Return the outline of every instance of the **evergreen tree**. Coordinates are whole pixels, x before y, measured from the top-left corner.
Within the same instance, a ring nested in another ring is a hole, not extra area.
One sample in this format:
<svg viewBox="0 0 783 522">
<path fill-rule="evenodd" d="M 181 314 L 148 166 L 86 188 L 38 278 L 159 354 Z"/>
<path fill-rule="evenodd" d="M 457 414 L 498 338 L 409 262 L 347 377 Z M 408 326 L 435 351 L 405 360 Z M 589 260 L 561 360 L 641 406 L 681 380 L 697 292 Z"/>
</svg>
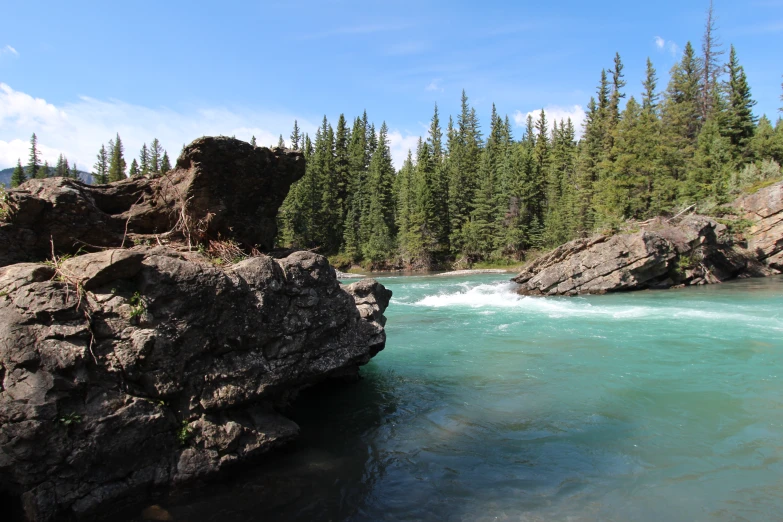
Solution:
<svg viewBox="0 0 783 522">
<path fill-rule="evenodd" d="M 732 154 L 738 167 L 747 161 L 752 154 L 748 145 L 754 134 L 756 120 L 752 112 L 752 108 L 756 103 L 751 97 L 751 93 L 743 67 L 739 64 L 734 46 L 731 46 L 728 67 L 729 80 L 728 87 L 728 115 L 726 124 L 725 133 L 729 139 L 732 147 Z"/>
<path fill-rule="evenodd" d="M 164 150 L 163 155 L 161 162 L 161 166 L 160 170 L 162 175 L 164 175 L 168 173 L 171 169 L 171 165 L 170 160 L 168 156 L 167 151 Z"/>
<path fill-rule="evenodd" d="M 664 161 L 669 168 L 672 184 L 684 180 L 693 158 L 697 140 L 702 124 L 699 100 L 701 67 L 690 42 L 687 42 L 682 60 L 673 67 L 669 84 L 666 92 L 662 113 Z M 673 194 L 666 194 L 665 199 L 673 198 Z"/>
<path fill-rule="evenodd" d="M 30 150 L 29 161 L 27 167 L 27 174 L 28 179 L 39 178 L 38 173 L 40 165 L 40 154 L 38 150 L 37 137 L 35 133 L 33 133 L 30 142 Z"/>
<path fill-rule="evenodd" d="M 301 135 L 297 120 L 295 120 L 293 130 L 290 137 L 291 143 L 291 148 L 294 150 L 299 150 L 300 146 Z"/>
<path fill-rule="evenodd" d="M 349 189 L 346 204 L 346 215 L 343 233 L 343 251 L 355 261 L 361 258 L 362 246 L 367 238 L 363 234 L 361 225 L 369 209 L 368 179 L 367 138 L 367 120 L 365 111 L 364 117 L 355 119 L 350 135 L 350 141 L 348 147 L 348 165 Z"/>
<path fill-rule="evenodd" d="M 55 166 L 55 170 L 54 177 L 67 177 L 69 171 L 66 169 L 65 162 L 63 155 L 60 152 L 57 162 Z"/>
<path fill-rule="evenodd" d="M 642 98 L 642 109 L 646 112 L 654 115 L 657 114 L 659 95 L 656 90 L 657 88 L 657 73 L 649 57 L 648 56 L 646 66 L 646 75 L 644 83 L 643 81 L 644 92 Z"/>
<path fill-rule="evenodd" d="M 705 27 L 705 31 L 702 40 L 702 71 L 700 103 L 702 120 L 706 121 L 711 115 L 716 92 L 718 89 L 718 81 L 722 67 L 719 62 L 719 58 L 724 54 L 720 43 L 715 34 L 716 30 L 716 19 L 713 8 L 713 1 L 710 0 Z"/>
<path fill-rule="evenodd" d="M 99 184 L 104 184 L 108 183 L 109 156 L 104 145 L 102 145 L 97 156 L 97 161 L 93 167 L 92 175 L 94 183 Z"/>
<path fill-rule="evenodd" d="M 395 235 L 393 190 L 394 172 L 387 140 L 388 130 L 385 121 L 380 129 L 370 163 L 368 180 L 370 188 L 369 198 L 370 202 L 365 228 L 369 231 L 367 242 L 363 246 L 363 253 L 365 258 L 374 263 L 378 263 L 389 258 L 395 250 L 394 239 Z"/>
<path fill-rule="evenodd" d="M 129 177 L 131 178 L 135 178 L 139 176 L 140 176 L 140 172 L 138 163 L 136 159 L 134 158 L 131 163 L 131 165 L 129 171 Z"/>
<path fill-rule="evenodd" d="M 279 139 L 277 145 L 278 148 L 285 148 L 285 143 L 281 133 L 279 136 Z"/>
<path fill-rule="evenodd" d="M 119 134 L 117 134 L 115 140 L 109 142 L 109 157 L 108 180 L 110 182 L 120 181 L 121 180 L 126 179 L 126 162 L 124 158 L 124 148 Z"/>
<path fill-rule="evenodd" d="M 48 162 L 49 161 L 45 161 L 43 166 L 39 167 L 39 168 L 36 173 L 35 178 L 38 179 L 45 179 L 51 176 L 50 168 Z"/>
<path fill-rule="evenodd" d="M 160 174 L 161 170 L 161 166 L 162 156 L 164 151 L 158 139 L 154 138 L 151 144 L 149 151 L 149 171 L 151 176 L 154 177 Z"/>
<path fill-rule="evenodd" d="M 69 176 L 71 178 L 76 180 L 80 180 L 81 179 L 79 173 L 76 163 L 74 163 L 70 171 Z"/>
<path fill-rule="evenodd" d="M 144 143 L 140 151 L 139 156 L 139 175 L 147 177 L 151 171 L 150 166 L 150 157 L 148 149 L 146 143 Z"/>
<path fill-rule="evenodd" d="M 21 160 L 18 160 L 17 165 L 14 169 L 10 180 L 10 184 L 11 188 L 15 188 L 26 181 L 26 178 L 24 170 L 21 164 Z"/>
<path fill-rule="evenodd" d="M 250 144 L 255 147 L 257 144 L 256 138 L 253 134 L 250 141 Z"/>
</svg>

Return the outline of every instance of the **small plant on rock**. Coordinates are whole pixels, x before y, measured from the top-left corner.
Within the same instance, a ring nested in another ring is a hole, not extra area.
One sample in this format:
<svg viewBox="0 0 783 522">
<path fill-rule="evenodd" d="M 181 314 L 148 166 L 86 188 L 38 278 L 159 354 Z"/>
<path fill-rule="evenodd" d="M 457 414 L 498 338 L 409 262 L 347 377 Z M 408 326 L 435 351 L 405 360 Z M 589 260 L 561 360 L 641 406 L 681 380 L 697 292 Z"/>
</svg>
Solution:
<svg viewBox="0 0 783 522">
<path fill-rule="evenodd" d="M 193 435 L 187 421 L 183 420 L 179 429 L 177 430 L 176 437 L 181 446 L 185 446 Z"/>
<path fill-rule="evenodd" d="M 131 319 L 139 317 L 145 313 L 146 309 L 146 305 L 140 293 L 137 290 L 129 300 L 129 305 L 131 306 L 131 310 L 130 315 Z"/>
<path fill-rule="evenodd" d="M 61 416 L 57 420 L 61 425 L 68 427 L 72 425 L 79 424 L 83 421 L 82 420 L 81 416 L 73 412 Z"/>
</svg>

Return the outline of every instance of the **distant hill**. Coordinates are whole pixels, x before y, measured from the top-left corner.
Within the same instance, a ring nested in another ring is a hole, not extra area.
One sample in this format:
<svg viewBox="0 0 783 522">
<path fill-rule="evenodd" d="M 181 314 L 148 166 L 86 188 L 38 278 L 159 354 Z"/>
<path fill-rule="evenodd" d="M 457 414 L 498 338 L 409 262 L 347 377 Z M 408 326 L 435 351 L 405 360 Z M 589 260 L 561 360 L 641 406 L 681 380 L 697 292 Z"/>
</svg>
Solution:
<svg viewBox="0 0 783 522">
<path fill-rule="evenodd" d="M 15 167 L 11 167 L 6 169 L 0 170 L 0 183 L 10 188 L 10 181 L 14 168 Z M 92 184 L 92 176 L 90 173 L 79 170 L 79 174 L 81 181 Z M 52 172 L 55 170 L 50 168 Z"/>
</svg>

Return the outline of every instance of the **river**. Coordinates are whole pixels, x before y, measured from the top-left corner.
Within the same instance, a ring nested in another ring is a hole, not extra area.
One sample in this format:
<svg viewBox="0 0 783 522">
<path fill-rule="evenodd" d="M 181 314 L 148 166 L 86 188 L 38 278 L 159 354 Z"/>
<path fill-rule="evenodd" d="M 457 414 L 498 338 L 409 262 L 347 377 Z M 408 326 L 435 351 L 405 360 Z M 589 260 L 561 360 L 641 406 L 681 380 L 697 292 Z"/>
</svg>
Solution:
<svg viewBox="0 0 783 522">
<path fill-rule="evenodd" d="M 764 521 L 780 519 L 783 508 L 783 277 L 747 280 L 696 288 L 571 298 L 518 297 L 505 274 L 453 277 L 412 276 L 380 278 L 395 293 L 387 314 L 387 348 L 363 369 L 360 383 L 305 393 L 288 414 L 302 426 L 302 439 L 286 452 L 223 483 L 161 502 L 173 521 L 261 520 L 638 521 Z"/>
</svg>

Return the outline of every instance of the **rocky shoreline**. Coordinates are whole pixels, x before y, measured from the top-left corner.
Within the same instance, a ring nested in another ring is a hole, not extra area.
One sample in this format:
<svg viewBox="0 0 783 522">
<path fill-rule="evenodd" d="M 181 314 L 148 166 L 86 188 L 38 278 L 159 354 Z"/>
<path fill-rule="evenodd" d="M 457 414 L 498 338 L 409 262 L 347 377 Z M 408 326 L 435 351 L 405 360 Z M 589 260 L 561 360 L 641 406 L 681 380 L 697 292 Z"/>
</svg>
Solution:
<svg viewBox="0 0 783 522">
<path fill-rule="evenodd" d="M 638 231 L 610 236 L 601 235 L 569 242 L 530 263 L 512 280 L 520 285 L 518 291 L 524 295 L 574 295 L 712 284 L 738 278 L 761 277 L 779 274 L 783 269 L 783 183 L 778 183 L 736 200 L 732 206 L 742 219 L 750 224 L 743 241 L 734 237 L 724 225 L 709 217 L 692 215 L 676 219 L 659 218 L 645 224 Z"/>
<path fill-rule="evenodd" d="M 9 194 L 8 220 L 1 223 L 0 280 L 0 494 L 18 504 L 27 520 L 98 519 L 144 500 L 155 490 L 215 476 L 229 467 L 255 458 L 297 437 L 299 427 L 279 413 L 301 390 L 329 379 L 355 379 L 359 368 L 385 347 L 384 315 L 392 293 L 371 278 L 343 286 L 324 256 L 298 251 L 278 259 L 260 253 L 276 234 L 275 220 L 267 220 L 304 168 L 298 153 L 254 147 L 230 138 L 202 138 L 185 148 L 174 172 L 165 178 L 131 180 L 94 188 L 69 179 L 32 180 Z M 211 258 L 196 248 L 215 240 L 243 246 L 252 253 L 230 263 Z M 230 185 L 239 181 L 262 187 L 264 204 L 276 205 L 273 211 L 253 203 L 255 187 L 236 195 Z M 247 208 L 252 226 L 236 210 Z M 87 247 L 99 251 L 69 257 Z M 77 226 L 83 218 L 93 227 Z"/>
</svg>

